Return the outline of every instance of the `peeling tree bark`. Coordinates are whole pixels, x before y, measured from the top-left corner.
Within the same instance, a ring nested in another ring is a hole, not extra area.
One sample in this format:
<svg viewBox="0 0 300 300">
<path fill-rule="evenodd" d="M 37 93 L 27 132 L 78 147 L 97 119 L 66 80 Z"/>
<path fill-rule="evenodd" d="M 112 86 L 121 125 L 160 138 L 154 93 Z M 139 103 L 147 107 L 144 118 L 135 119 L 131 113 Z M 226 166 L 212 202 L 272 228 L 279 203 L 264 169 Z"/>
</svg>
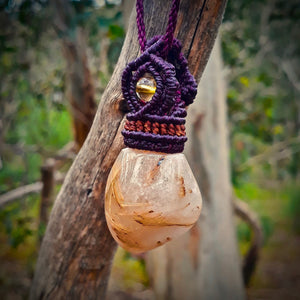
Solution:
<svg viewBox="0 0 300 300">
<path fill-rule="evenodd" d="M 229 149 L 227 141 L 226 110 L 226 95 L 224 81 L 222 77 L 222 71 L 220 47 L 217 42 L 198 88 L 198 94 L 195 102 L 189 109 L 187 121 L 187 130 L 189 138 L 185 149 L 185 153 L 199 185 L 203 199 L 203 210 L 197 225 L 181 238 L 173 241 L 153 251 L 148 254 L 147 263 L 154 287 L 156 299 L 183 299 L 188 300 L 203 299 L 208 300 L 231 299 L 245 299 L 240 259 L 237 249 L 233 213 L 229 166 Z"/>
<path fill-rule="evenodd" d="M 67 175 L 64 183 L 54 205 L 40 251 L 31 291 L 31 299 L 103 299 L 105 294 L 112 260 L 116 246 L 107 228 L 104 213 L 104 194 L 107 176 L 119 152 L 124 146 L 120 133 L 124 114 L 120 109 L 122 101 L 120 86 L 121 75 L 126 64 L 138 56 L 139 49 L 135 19 L 135 12 L 133 11 L 122 51 L 117 65 L 110 81 L 104 93 L 89 134 L 85 142 Z M 208 58 L 220 24 L 225 7 L 226 0 L 183 0 L 180 8 L 178 25 L 176 33 L 182 42 L 184 52 L 189 55 L 191 72 L 199 79 Z M 170 2 L 158 1 L 145 1 L 145 23 L 148 37 L 163 33 L 166 27 L 167 17 L 170 7 Z"/>
</svg>

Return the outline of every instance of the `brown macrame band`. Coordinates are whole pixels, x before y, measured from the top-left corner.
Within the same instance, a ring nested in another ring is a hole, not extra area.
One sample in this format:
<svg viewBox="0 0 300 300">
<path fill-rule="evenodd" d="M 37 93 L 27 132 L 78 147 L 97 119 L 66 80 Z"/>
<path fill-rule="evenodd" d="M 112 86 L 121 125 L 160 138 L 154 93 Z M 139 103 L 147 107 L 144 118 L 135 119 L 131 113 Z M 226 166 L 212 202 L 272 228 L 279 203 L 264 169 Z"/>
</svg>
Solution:
<svg viewBox="0 0 300 300">
<path fill-rule="evenodd" d="M 162 135 L 181 136 L 185 136 L 186 134 L 185 129 L 185 125 L 181 124 L 182 125 L 176 124 L 178 125 L 154 122 L 137 120 L 138 121 L 131 121 L 127 120 L 125 124 L 124 128 L 129 131 L 133 131 L 149 133 Z"/>
</svg>

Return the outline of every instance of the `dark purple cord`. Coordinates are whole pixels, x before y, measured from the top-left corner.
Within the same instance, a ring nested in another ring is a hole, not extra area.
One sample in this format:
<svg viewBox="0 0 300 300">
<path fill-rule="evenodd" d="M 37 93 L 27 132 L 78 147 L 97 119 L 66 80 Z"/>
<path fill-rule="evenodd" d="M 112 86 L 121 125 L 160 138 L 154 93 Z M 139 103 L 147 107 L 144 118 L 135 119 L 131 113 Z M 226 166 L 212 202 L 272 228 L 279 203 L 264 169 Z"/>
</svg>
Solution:
<svg viewBox="0 0 300 300">
<path fill-rule="evenodd" d="M 192 103 L 197 91 L 197 85 L 194 78 L 188 69 L 188 64 L 186 59 L 181 52 L 181 44 L 174 36 L 180 0 L 173 0 L 166 32 L 164 36 L 156 36 L 147 42 L 146 38 L 144 20 L 143 0 L 137 0 L 136 5 L 137 16 L 138 38 L 143 54 L 135 60 L 129 63 L 124 70 L 122 77 L 122 92 L 130 110 L 127 116 L 127 122 L 122 133 L 124 137 L 124 142 L 128 147 L 167 153 L 175 153 L 182 152 L 187 139 L 185 135 L 185 128 L 186 106 Z M 136 86 L 139 79 L 145 75 L 145 73 L 150 73 L 156 81 L 156 89 L 155 93 L 150 101 L 146 103 L 140 100 L 136 93 Z"/>
<path fill-rule="evenodd" d="M 170 11 L 168 23 L 166 33 L 164 37 L 165 45 L 164 50 L 163 48 L 163 53 L 164 57 L 168 52 L 171 47 L 173 42 L 174 32 L 176 27 L 177 21 L 177 17 L 179 8 L 180 0 L 173 0 L 172 6 Z"/>
<path fill-rule="evenodd" d="M 136 10 L 137 16 L 136 18 L 138 30 L 138 36 L 139 42 L 141 49 L 142 52 L 144 52 L 146 44 L 146 36 L 144 20 L 144 15 L 143 0 L 137 0 L 136 3 Z"/>
<path fill-rule="evenodd" d="M 165 45 L 163 50 L 162 51 L 163 56 L 167 55 L 168 51 L 172 45 L 173 41 L 174 33 L 176 26 L 177 22 L 177 18 L 180 2 L 180 0 L 173 0 L 169 16 L 166 32 L 163 38 L 165 42 Z M 137 16 L 136 16 L 138 31 L 138 37 L 142 53 L 143 52 L 145 51 L 146 43 L 146 36 L 144 20 L 144 13 L 143 0 L 137 0 L 136 3 L 136 10 Z"/>
</svg>

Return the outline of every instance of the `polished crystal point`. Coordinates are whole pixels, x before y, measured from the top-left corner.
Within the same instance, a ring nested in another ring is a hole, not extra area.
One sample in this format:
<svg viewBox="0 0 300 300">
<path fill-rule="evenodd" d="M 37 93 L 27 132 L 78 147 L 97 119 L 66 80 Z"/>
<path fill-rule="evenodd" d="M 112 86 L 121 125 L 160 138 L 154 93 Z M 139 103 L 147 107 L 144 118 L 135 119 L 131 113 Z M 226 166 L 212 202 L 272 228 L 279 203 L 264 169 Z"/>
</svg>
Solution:
<svg viewBox="0 0 300 300">
<path fill-rule="evenodd" d="M 129 251 L 135 253 L 139 253 L 147 251 L 159 246 L 175 238 L 184 233 L 194 225 L 198 219 L 200 214 L 202 202 L 200 191 L 184 154 L 167 154 L 149 151 L 125 148 L 120 153 L 112 168 L 108 178 L 105 197 L 105 213 L 108 226 L 111 233 L 120 246 Z"/>
<path fill-rule="evenodd" d="M 152 98 L 156 91 L 156 84 L 155 80 L 151 74 L 147 73 L 145 73 L 144 76 L 139 79 L 136 85 L 136 93 L 139 99 L 140 99 L 145 102 L 149 102 Z"/>
</svg>

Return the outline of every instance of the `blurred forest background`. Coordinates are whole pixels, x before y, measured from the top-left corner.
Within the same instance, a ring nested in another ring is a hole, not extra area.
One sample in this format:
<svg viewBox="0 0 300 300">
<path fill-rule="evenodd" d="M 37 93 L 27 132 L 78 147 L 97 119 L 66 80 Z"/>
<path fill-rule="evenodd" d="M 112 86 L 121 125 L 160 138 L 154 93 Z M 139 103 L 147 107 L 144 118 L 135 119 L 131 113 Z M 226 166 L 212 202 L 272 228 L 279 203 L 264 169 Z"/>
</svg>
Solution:
<svg viewBox="0 0 300 300">
<path fill-rule="evenodd" d="M 47 0 L 34 1 L 26 0 L 0 0 L 0 217 L 0 299 L 27 299 L 39 247 L 47 222 L 49 211 L 66 173 L 84 140 L 97 105 L 114 69 L 124 40 L 128 15 L 126 4 L 119 1 L 70 1 L 68 9 L 62 9 L 54 0 L 51 6 Z M 277 299 L 276 294 L 284 295 L 288 299 L 300 299 L 297 289 L 300 285 L 300 134 L 300 5 L 298 0 L 247 0 L 239 1 L 229 0 L 220 33 L 227 90 L 228 118 L 230 146 L 231 177 L 235 196 L 246 203 L 257 214 L 263 233 L 263 246 L 260 251 L 258 264 L 247 288 L 250 299 Z M 113 269 L 115 279 L 112 288 L 133 294 L 150 292 L 151 288 L 143 260 L 118 249 Z M 254 233 L 247 223 L 237 220 L 236 228 L 241 256 L 246 254 Z M 85 90 L 77 90 L 80 82 L 84 82 Z M 76 71 L 77 77 L 73 75 L 73 67 Z"/>
</svg>

